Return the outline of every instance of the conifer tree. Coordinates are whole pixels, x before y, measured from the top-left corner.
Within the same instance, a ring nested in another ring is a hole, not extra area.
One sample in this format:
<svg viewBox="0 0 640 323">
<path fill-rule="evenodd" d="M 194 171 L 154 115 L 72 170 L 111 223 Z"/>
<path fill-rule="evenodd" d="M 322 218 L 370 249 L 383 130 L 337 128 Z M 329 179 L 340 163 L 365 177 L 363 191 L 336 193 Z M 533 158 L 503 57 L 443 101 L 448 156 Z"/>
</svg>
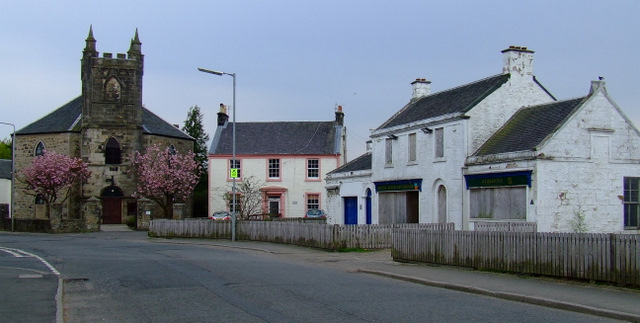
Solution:
<svg viewBox="0 0 640 323">
<path fill-rule="evenodd" d="M 194 150 L 196 160 L 200 166 L 200 169 L 206 172 L 207 166 L 207 142 L 209 138 L 208 134 L 205 132 L 203 124 L 203 116 L 198 106 L 197 105 L 190 108 L 182 130 L 188 134 L 196 140 Z"/>
</svg>

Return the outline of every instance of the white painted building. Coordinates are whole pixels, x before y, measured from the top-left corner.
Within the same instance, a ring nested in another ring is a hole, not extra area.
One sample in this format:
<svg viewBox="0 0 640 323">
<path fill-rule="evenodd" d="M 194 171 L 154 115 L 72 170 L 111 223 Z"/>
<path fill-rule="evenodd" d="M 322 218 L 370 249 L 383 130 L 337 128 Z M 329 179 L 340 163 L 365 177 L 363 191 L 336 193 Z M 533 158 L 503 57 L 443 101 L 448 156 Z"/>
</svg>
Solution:
<svg viewBox="0 0 640 323">
<path fill-rule="evenodd" d="M 640 133 L 606 92 L 604 80 L 593 81 L 588 96 L 521 109 L 482 146 L 474 155 L 467 158 L 465 200 L 465 219 L 469 219 L 469 227 L 480 221 L 525 221 L 537 223 L 538 232 L 638 232 L 640 216 L 638 209 L 638 189 L 640 178 Z"/>
<path fill-rule="evenodd" d="M 377 197 L 375 193 L 375 187 L 372 180 L 372 174 L 371 165 L 372 155 L 370 151 L 327 174 L 327 208 L 328 218 L 326 222 L 336 224 L 367 224 L 378 223 L 377 204 Z"/>
<path fill-rule="evenodd" d="M 360 192 L 354 192 L 356 184 L 350 183 L 349 194 L 356 194 L 359 198 L 355 207 L 349 204 L 354 199 L 342 189 L 348 174 L 332 172 L 327 179 L 328 188 L 339 186 L 333 189 L 340 197 L 331 200 L 335 205 L 330 209 L 343 210 L 342 217 L 336 215 L 334 223 L 343 223 L 355 213 L 359 224 L 365 218 L 367 189 L 372 189 L 372 223 L 411 223 L 454 222 L 457 229 L 462 229 L 465 223 L 463 216 L 463 193 L 464 187 L 463 170 L 467 156 L 471 155 L 503 124 L 521 107 L 555 101 L 554 97 L 538 82 L 533 74 L 533 51 L 526 48 L 513 46 L 503 51 L 502 73 L 454 88 L 436 93 L 430 93 L 430 81 L 419 79 L 413 82 L 413 99 L 380 126 L 371 132 L 371 176 L 360 183 Z"/>
<path fill-rule="evenodd" d="M 209 166 L 209 213 L 234 209 L 232 202 L 233 180 L 230 176 L 231 167 L 239 170 L 236 185 L 237 189 L 247 182 L 254 181 L 259 187 L 261 200 L 259 209 L 249 213 L 266 214 L 284 217 L 303 217 L 308 209 L 326 209 L 327 192 L 325 178 L 327 173 L 344 164 L 346 144 L 346 130 L 344 126 L 344 114 L 340 106 L 336 111 L 334 121 L 292 121 L 270 122 L 248 122 L 236 123 L 236 158 L 233 162 L 233 123 L 229 123 L 224 105 L 218 115 L 218 124 L 208 156 Z M 242 203 L 243 196 L 239 193 L 236 197 L 237 203 Z"/>
<path fill-rule="evenodd" d="M 352 165 L 348 163 L 327 176 L 327 186 L 334 223 L 455 223 L 456 229 L 474 229 L 479 222 L 536 222 L 539 231 L 637 232 L 640 220 L 639 192 L 640 182 L 640 134 L 608 95 L 602 81 L 594 81 L 589 95 L 578 99 L 558 101 L 533 77 L 533 50 L 513 46 L 503 50 L 503 68 L 501 74 L 430 95 L 430 82 L 424 79 L 413 81 L 414 96 L 409 103 L 371 133 L 370 165 Z"/>
</svg>

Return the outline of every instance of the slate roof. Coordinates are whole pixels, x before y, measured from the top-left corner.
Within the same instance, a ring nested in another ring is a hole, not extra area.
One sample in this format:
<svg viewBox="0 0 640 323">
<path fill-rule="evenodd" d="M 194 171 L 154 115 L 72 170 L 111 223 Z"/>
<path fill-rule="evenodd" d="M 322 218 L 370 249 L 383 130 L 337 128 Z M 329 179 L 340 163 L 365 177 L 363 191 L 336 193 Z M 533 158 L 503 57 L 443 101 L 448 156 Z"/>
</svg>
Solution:
<svg viewBox="0 0 640 323">
<path fill-rule="evenodd" d="M 83 99 L 81 95 L 38 120 L 17 131 L 17 135 L 34 134 L 58 133 L 65 132 L 79 132 L 81 129 L 81 119 Z M 142 107 L 142 125 L 144 133 L 148 134 L 185 139 L 194 140 L 190 136 L 165 121 L 144 107 Z"/>
<path fill-rule="evenodd" d="M 584 102 L 588 97 L 579 98 L 555 102 L 547 104 L 522 108 L 518 111 L 491 137 L 482 145 L 474 155 L 479 156 L 522 151 L 532 150 L 540 145 L 544 139 L 553 134 Z"/>
<path fill-rule="evenodd" d="M 355 171 L 363 171 L 372 169 L 372 152 L 368 152 L 364 154 L 343 165 L 340 167 L 328 173 L 329 174 L 339 173 L 343 173 Z"/>
<path fill-rule="evenodd" d="M 511 74 L 500 74 L 451 89 L 435 93 L 411 102 L 379 127 L 378 130 L 444 115 L 451 114 L 457 114 L 461 115 L 468 111 L 500 87 L 509 80 Z"/>
<path fill-rule="evenodd" d="M 12 166 L 12 160 L 0 159 L 0 178 L 12 180 L 11 174 Z"/>
<path fill-rule="evenodd" d="M 142 121 L 143 125 L 144 133 L 149 134 L 170 137 L 177 138 L 195 140 L 190 136 L 182 131 L 171 124 L 168 123 L 149 110 L 142 106 Z"/>
<path fill-rule="evenodd" d="M 336 132 L 335 123 L 331 121 L 278 121 L 274 122 L 256 122 L 236 123 L 236 154 L 262 155 L 281 154 L 308 155 L 319 154 L 323 155 L 336 154 L 335 144 Z M 221 130 L 218 140 L 214 140 L 210 149 L 209 154 L 232 154 L 233 147 L 232 142 L 233 123 L 229 123 Z"/>
<path fill-rule="evenodd" d="M 79 116 L 81 116 L 83 100 L 81 95 L 47 115 L 17 131 L 16 133 L 20 135 L 25 134 L 53 133 L 57 133 L 73 131 L 79 131 Z"/>
</svg>

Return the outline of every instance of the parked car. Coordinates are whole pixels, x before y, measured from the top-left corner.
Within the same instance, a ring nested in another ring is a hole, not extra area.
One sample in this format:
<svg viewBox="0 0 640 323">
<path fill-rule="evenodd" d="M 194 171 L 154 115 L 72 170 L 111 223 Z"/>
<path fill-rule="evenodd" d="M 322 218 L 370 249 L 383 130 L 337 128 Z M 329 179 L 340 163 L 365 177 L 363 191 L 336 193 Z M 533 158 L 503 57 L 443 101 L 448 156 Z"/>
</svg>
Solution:
<svg viewBox="0 0 640 323">
<path fill-rule="evenodd" d="M 216 220 L 226 221 L 231 220 L 231 216 L 230 212 L 226 211 L 217 211 L 219 212 L 215 212 L 211 215 L 209 215 L 209 219 Z"/>
<path fill-rule="evenodd" d="M 309 209 L 306 213 L 304 217 L 305 218 L 326 218 L 326 213 L 321 209 Z"/>
</svg>

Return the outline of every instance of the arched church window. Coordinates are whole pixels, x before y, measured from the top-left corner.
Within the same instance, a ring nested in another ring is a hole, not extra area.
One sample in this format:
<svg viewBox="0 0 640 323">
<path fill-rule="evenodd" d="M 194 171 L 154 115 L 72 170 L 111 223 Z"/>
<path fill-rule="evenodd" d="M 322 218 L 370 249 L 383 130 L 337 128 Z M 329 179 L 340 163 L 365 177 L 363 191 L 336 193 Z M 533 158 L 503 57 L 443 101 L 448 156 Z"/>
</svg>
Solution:
<svg viewBox="0 0 640 323">
<path fill-rule="evenodd" d="M 169 154 L 172 155 L 176 155 L 176 150 L 174 145 L 170 145 L 169 148 Z"/>
<path fill-rule="evenodd" d="M 36 146 L 34 155 L 37 157 L 37 156 L 41 156 L 44 155 L 44 148 L 45 150 L 44 144 L 40 141 Z"/>
<path fill-rule="evenodd" d="M 105 154 L 105 164 L 121 164 L 121 150 L 119 142 L 114 138 L 112 136 L 108 141 L 106 145 Z"/>
</svg>

